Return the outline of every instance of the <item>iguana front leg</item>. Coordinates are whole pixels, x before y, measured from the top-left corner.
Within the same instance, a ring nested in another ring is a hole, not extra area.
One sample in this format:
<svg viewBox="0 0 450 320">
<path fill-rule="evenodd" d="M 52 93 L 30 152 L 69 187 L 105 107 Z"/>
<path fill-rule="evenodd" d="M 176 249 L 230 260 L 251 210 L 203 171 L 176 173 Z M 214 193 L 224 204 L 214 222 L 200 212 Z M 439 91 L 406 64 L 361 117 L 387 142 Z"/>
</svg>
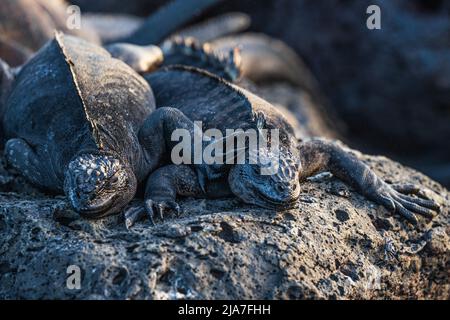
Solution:
<svg viewBox="0 0 450 320">
<path fill-rule="evenodd" d="M 31 146 L 24 140 L 19 138 L 15 138 L 7 141 L 4 152 L 8 165 L 9 165 L 18 171 L 29 181 L 33 184 L 43 189 L 48 189 L 56 191 L 61 187 L 62 181 L 59 180 L 54 173 L 50 171 L 44 164 L 46 160 L 44 160 L 38 156 Z"/>
<path fill-rule="evenodd" d="M 200 177 L 200 183 L 202 187 L 205 185 L 206 181 L 216 179 L 226 173 L 224 169 L 225 164 L 220 164 L 208 165 L 200 161 L 200 163 L 194 163 L 196 158 L 194 154 L 198 148 L 201 153 L 207 145 L 216 141 L 212 137 L 210 142 L 203 140 L 203 135 L 202 128 L 199 127 L 192 121 L 181 111 L 175 108 L 167 107 L 161 107 L 150 115 L 140 130 L 138 135 L 139 141 L 143 151 L 148 173 L 151 172 L 158 167 L 168 163 L 172 163 L 172 149 L 179 144 L 191 150 L 191 154 L 186 155 L 190 158 L 190 162 L 186 161 L 182 163 L 192 164 Z M 181 142 L 175 139 L 183 138 L 176 136 L 172 141 L 172 135 L 179 130 L 187 130 L 187 141 L 184 140 Z M 203 144 L 196 147 L 196 143 Z M 184 145 L 185 144 L 190 144 L 190 146 Z"/>
<path fill-rule="evenodd" d="M 152 219 L 155 209 L 159 214 L 172 209 L 176 211 L 175 200 L 177 195 L 200 195 L 206 193 L 208 181 L 220 179 L 224 174 L 215 171 L 219 165 L 194 164 L 190 166 L 185 165 L 173 166 L 164 166 L 172 163 L 172 159 L 168 157 L 178 141 L 172 141 L 172 134 L 177 130 L 187 130 L 189 139 L 186 143 L 190 144 L 190 150 L 195 151 L 195 141 L 202 141 L 202 137 L 196 137 L 203 132 L 200 127 L 196 129 L 196 125 L 178 109 L 167 107 L 162 107 L 153 112 L 144 123 L 138 134 L 139 141 L 143 152 L 143 172 L 149 173 L 153 172 L 148 179 L 145 199 L 155 201 L 145 201 L 145 206 L 140 205 L 129 208 L 125 213 L 127 228 L 144 215 L 146 209 Z M 191 190 L 192 194 L 187 191 Z"/>
<path fill-rule="evenodd" d="M 365 196 L 369 199 L 404 217 L 413 224 L 417 224 L 417 218 L 415 214 L 419 214 L 431 218 L 440 210 L 440 206 L 432 200 L 413 197 L 405 194 L 419 194 L 420 188 L 410 186 L 394 185 L 389 185 L 381 179 L 366 165 L 356 157 L 335 143 L 330 141 L 319 139 L 314 139 L 301 143 L 299 148 L 302 168 L 300 175 L 301 180 L 312 175 L 317 172 L 322 171 L 329 171 L 338 178 L 352 186 L 361 194 Z"/>
<path fill-rule="evenodd" d="M 233 195 L 229 189 L 225 179 L 221 179 L 209 181 L 204 189 L 200 185 L 196 171 L 190 165 L 168 165 L 158 169 L 149 176 L 146 186 L 144 200 L 144 205 L 131 208 L 125 212 L 125 224 L 128 229 L 137 221 L 147 216 L 154 225 L 153 217 L 157 217 L 163 221 L 166 215 L 174 213 L 179 216 L 180 208 L 177 202 L 177 197 L 182 196 L 200 198 L 218 198 Z"/>
<path fill-rule="evenodd" d="M 141 168 L 145 176 L 152 172 L 159 167 L 163 166 L 169 162 L 167 156 L 174 145 L 171 140 L 171 136 L 174 130 L 179 129 L 186 129 L 193 133 L 193 123 L 180 111 L 174 108 L 166 107 L 158 109 L 149 116 L 145 121 L 138 134 L 138 138 L 142 149 L 143 158 Z M 145 215 L 149 203 L 145 202 L 142 204 L 133 205 L 124 212 L 125 220 L 125 224 L 127 228 L 132 227 L 136 221 L 141 220 Z M 169 207 L 178 211 L 178 207 L 172 202 L 162 203 L 161 201 L 160 206 Z M 149 214 L 150 221 L 153 223 L 153 214 Z M 159 168 L 156 172 L 159 172 Z"/>
<path fill-rule="evenodd" d="M 13 69 L 4 61 L 0 58 L 0 119 L 2 119 L 4 114 L 5 110 L 4 110 L 7 98 L 11 89 L 14 79 Z"/>
</svg>

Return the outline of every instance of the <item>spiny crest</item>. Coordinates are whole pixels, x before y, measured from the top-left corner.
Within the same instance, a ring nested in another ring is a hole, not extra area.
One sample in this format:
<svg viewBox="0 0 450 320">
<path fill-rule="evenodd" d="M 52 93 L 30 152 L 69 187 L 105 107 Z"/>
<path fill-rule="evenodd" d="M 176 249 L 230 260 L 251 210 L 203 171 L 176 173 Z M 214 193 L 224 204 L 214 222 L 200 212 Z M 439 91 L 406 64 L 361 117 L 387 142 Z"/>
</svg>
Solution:
<svg viewBox="0 0 450 320">
<path fill-rule="evenodd" d="M 279 169 L 276 174 L 280 178 L 283 180 L 286 179 L 295 179 L 300 169 L 301 165 L 298 158 L 294 155 L 287 149 L 280 145 L 276 147 L 263 146 L 257 149 L 249 149 L 248 152 L 249 156 L 257 160 L 258 165 L 268 166 L 272 165 L 277 162 Z"/>
<path fill-rule="evenodd" d="M 229 53 L 225 54 L 214 51 L 210 44 L 206 43 L 202 44 L 192 37 L 184 38 L 177 36 L 165 42 L 162 46 L 164 56 L 179 55 L 186 56 L 198 61 L 199 65 L 195 66 L 219 75 L 229 81 L 233 82 L 239 79 L 241 72 L 241 58 L 240 51 L 238 47 L 233 48 Z"/>
</svg>

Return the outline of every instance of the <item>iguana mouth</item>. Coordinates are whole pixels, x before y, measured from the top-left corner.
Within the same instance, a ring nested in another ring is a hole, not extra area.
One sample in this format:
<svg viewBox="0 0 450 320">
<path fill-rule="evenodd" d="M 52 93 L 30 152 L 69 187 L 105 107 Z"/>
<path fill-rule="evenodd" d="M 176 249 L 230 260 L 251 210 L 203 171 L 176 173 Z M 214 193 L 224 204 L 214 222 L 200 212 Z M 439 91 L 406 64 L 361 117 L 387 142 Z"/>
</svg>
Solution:
<svg viewBox="0 0 450 320">
<path fill-rule="evenodd" d="M 290 201 L 282 201 L 271 198 L 266 195 L 262 193 L 259 193 L 259 197 L 260 197 L 262 201 L 261 205 L 269 209 L 284 210 L 286 210 L 291 209 L 295 207 L 297 203 L 297 198 L 293 199 Z"/>
<path fill-rule="evenodd" d="M 87 217 L 88 218 L 96 218 L 104 216 L 109 214 L 109 210 L 113 208 L 116 203 L 115 198 L 116 200 L 116 195 L 111 195 L 111 196 L 97 204 L 93 205 L 91 205 L 87 204 L 87 205 L 79 208 L 79 213 L 83 216 Z"/>
</svg>

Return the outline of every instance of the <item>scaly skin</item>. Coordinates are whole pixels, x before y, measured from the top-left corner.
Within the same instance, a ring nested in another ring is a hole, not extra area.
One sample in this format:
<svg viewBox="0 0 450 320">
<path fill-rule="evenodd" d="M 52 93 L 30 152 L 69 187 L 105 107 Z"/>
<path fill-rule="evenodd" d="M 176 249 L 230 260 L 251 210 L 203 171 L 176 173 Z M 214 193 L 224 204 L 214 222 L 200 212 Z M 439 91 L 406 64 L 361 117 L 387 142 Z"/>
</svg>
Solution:
<svg viewBox="0 0 450 320">
<path fill-rule="evenodd" d="M 65 192 L 75 210 L 87 217 L 96 218 L 119 212 L 134 196 L 138 183 L 145 181 L 149 173 L 161 165 L 165 149 L 153 150 L 139 131 L 149 132 L 157 125 L 145 120 L 154 110 L 154 97 L 146 81 L 119 60 L 113 59 L 107 51 L 100 47 L 77 38 L 58 34 L 55 39 L 40 51 L 19 73 L 9 94 L 13 76 L 11 69 L 4 63 L 0 65 L 2 78 L 2 99 L 8 96 L 3 123 L 7 138 L 5 153 L 8 163 L 38 187 L 56 192 Z M 183 41 L 167 49 L 166 54 L 176 59 L 176 55 L 183 54 L 189 62 L 201 64 L 203 58 L 220 66 L 225 65 L 223 73 L 230 72 L 230 77 L 237 76 L 238 71 L 232 60 L 227 61 L 207 52 Z M 158 63 L 160 50 L 156 47 L 145 48 L 127 44 L 114 44 L 108 48 L 123 59 L 146 68 Z M 150 61 L 145 67 L 144 60 Z M 25 97 L 22 92 L 30 92 Z"/>
<path fill-rule="evenodd" d="M 149 153 L 143 150 L 137 135 L 141 125 L 153 109 L 154 100 L 150 89 L 144 80 L 101 48 L 78 39 L 57 34 L 55 40 L 51 41 L 28 63 L 22 67 L 10 91 L 9 66 L 2 64 L 1 100 L 3 128 L 8 139 L 5 150 L 7 162 L 35 185 L 56 192 L 65 192 L 75 210 L 90 218 L 96 218 L 119 212 L 134 197 L 138 183 L 143 181 L 159 164 L 158 155 L 146 157 Z M 135 40 L 146 40 L 158 42 L 177 28 L 179 24 L 185 22 L 219 0 L 178 0 L 148 19 L 146 23 L 131 36 Z M 161 49 L 151 46 L 133 50 L 123 49 L 131 44 L 116 44 L 107 48 L 116 56 L 122 59 L 140 72 L 150 71 L 161 62 Z M 147 30 L 155 23 L 159 28 Z M 174 12 L 176 8 L 185 10 Z"/>
<path fill-rule="evenodd" d="M 433 201 L 404 195 L 413 189 L 389 185 L 377 177 L 375 173 L 361 161 L 333 142 L 324 140 L 312 140 L 301 142 L 294 138 L 293 129 L 283 116 L 267 102 L 242 89 L 206 72 L 194 68 L 180 67 L 171 67 L 146 76 L 155 93 L 157 106 L 172 106 L 157 109 L 148 119 L 139 133 L 141 141 L 145 141 L 146 149 L 169 154 L 175 143 L 169 140 L 174 129 L 181 128 L 189 129 L 192 138 L 194 131 L 194 121 L 203 121 L 203 130 L 215 127 L 224 133 L 225 129 L 279 129 L 280 137 L 280 158 L 273 158 L 270 152 L 263 154 L 270 160 L 279 164 L 278 170 L 272 175 L 264 175 L 260 174 L 261 164 L 213 165 L 200 164 L 188 165 L 174 165 L 169 163 L 153 172 L 148 179 L 146 188 L 144 206 L 130 208 L 125 214 L 128 228 L 147 213 L 153 221 L 154 214 L 163 217 L 166 213 L 179 212 L 176 196 L 209 197 L 219 197 L 228 194 L 233 194 L 245 202 L 272 209 L 279 210 L 294 207 L 300 193 L 300 181 L 320 171 L 328 171 L 351 186 L 371 200 L 401 215 L 413 223 L 417 222 L 416 214 L 432 217 L 439 210 L 439 206 Z M 221 184 L 226 186 L 220 193 L 217 186 Z"/>
<path fill-rule="evenodd" d="M 151 171 L 160 166 L 164 150 L 153 151 L 138 134 L 144 121 L 154 109 L 154 98 L 148 84 L 121 61 L 111 58 L 110 54 L 102 48 L 77 38 L 58 34 L 55 39 L 35 55 L 33 59 L 23 67 L 15 80 L 12 71 L 6 63 L 1 63 L 1 105 L 6 107 L 0 110 L 7 139 L 5 153 L 8 163 L 38 187 L 56 192 L 65 192 L 75 210 L 87 217 L 96 218 L 119 212 L 134 197 L 138 182 L 143 182 Z M 239 71 L 232 58 L 228 60 L 206 51 L 203 46 L 197 47 L 194 43 L 182 40 L 164 49 L 168 58 L 178 59 L 177 55 L 181 56 L 181 61 L 201 65 L 204 58 L 208 66 L 223 66 L 223 70 L 212 68 L 216 72 L 221 72 L 230 78 L 238 76 Z M 161 61 L 162 51 L 156 46 L 143 47 L 127 44 L 115 44 L 107 47 L 113 53 L 143 72 L 156 67 Z M 25 96 L 21 93 L 30 91 L 34 94 Z M 14 81 L 11 93 L 9 88 Z"/>
<path fill-rule="evenodd" d="M 161 46 L 164 56 L 164 61 L 163 66 L 178 65 L 183 65 L 206 70 L 211 73 L 223 78 L 228 81 L 235 82 L 241 77 L 241 57 L 240 50 L 236 47 L 231 48 L 227 51 L 219 53 L 213 50 L 213 49 L 208 43 L 204 44 L 201 43 L 194 38 L 189 38 L 173 37 L 163 43 L 162 48 Z"/>
</svg>

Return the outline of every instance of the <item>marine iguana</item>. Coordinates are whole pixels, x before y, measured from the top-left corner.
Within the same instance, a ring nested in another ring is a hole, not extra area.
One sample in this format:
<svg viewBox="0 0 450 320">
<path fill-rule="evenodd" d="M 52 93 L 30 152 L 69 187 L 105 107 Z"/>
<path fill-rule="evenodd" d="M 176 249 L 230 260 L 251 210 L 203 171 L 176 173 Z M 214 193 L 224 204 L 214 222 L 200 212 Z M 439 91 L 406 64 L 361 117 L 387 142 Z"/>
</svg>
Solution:
<svg viewBox="0 0 450 320">
<path fill-rule="evenodd" d="M 161 150 L 168 154 L 175 143 L 171 139 L 174 128 L 186 128 L 194 135 L 194 121 L 203 121 L 204 129 L 215 128 L 226 134 L 225 129 L 279 129 L 280 157 L 274 159 L 270 149 L 260 155 L 264 160 L 278 161 L 279 167 L 274 175 L 261 175 L 262 161 L 258 164 L 210 165 L 201 164 L 187 165 L 168 164 L 151 173 L 146 185 L 144 206 L 133 207 L 125 212 L 126 223 L 128 227 L 146 214 L 151 218 L 157 213 L 162 219 L 165 214 L 172 212 L 178 213 L 180 209 L 176 201 L 178 196 L 205 197 L 221 197 L 227 195 L 235 195 L 246 203 L 272 209 L 285 209 L 294 206 L 300 194 L 300 182 L 318 171 L 329 171 L 337 177 L 352 186 L 359 192 L 371 200 L 402 216 L 412 223 L 417 223 L 416 213 L 431 218 L 440 208 L 434 201 L 407 195 L 409 193 L 418 193 L 421 189 L 407 185 L 389 185 L 378 177 L 368 166 L 334 142 L 321 139 L 304 140 L 300 142 L 294 138 L 294 130 L 291 125 L 275 108 L 261 98 L 206 71 L 186 66 L 171 66 L 145 76 L 155 94 L 157 110 L 148 117 L 139 134 L 146 150 Z"/>
<path fill-rule="evenodd" d="M 98 217 L 118 212 L 134 197 L 138 183 L 144 180 L 153 168 L 146 162 L 137 133 L 145 119 L 155 109 L 153 93 L 146 81 L 124 63 L 111 57 L 103 48 L 74 37 L 56 34 L 55 39 L 42 48 L 20 71 L 13 83 L 4 107 L 3 128 L 8 139 L 5 149 L 6 161 L 34 184 L 42 188 L 58 192 L 64 191 L 76 211 L 87 217 Z M 6 84 L 12 81 L 6 66 L 3 73 Z"/>
</svg>

